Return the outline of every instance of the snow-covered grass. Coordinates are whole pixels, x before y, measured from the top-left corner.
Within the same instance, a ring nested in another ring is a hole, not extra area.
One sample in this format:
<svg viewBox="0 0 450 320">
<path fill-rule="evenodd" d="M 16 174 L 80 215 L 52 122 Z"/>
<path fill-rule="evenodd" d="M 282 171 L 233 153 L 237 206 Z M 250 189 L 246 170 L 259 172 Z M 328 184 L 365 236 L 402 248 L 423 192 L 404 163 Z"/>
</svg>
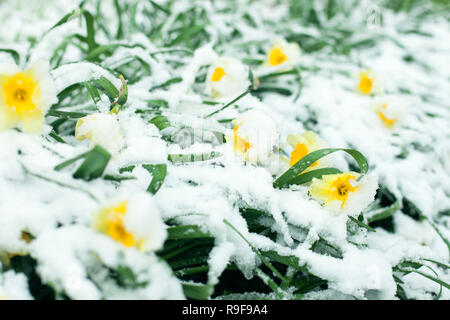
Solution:
<svg viewBox="0 0 450 320">
<path fill-rule="evenodd" d="M 447 1 L 342 1 L 270 0 L 261 1 L 123 0 L 48 1 L 0 0 L 0 251 L 0 298 L 16 299 L 450 299 L 450 65 L 450 13 Z"/>
</svg>

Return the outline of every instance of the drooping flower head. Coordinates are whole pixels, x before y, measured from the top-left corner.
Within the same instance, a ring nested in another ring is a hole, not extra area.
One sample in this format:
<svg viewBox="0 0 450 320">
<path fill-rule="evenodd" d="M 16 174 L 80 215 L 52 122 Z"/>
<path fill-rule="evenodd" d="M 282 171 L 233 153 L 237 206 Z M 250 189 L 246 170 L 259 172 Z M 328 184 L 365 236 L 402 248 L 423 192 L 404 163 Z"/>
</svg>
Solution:
<svg viewBox="0 0 450 320">
<path fill-rule="evenodd" d="M 233 133 L 225 136 L 228 145 L 233 149 L 235 154 L 247 161 L 266 165 L 270 160 L 278 141 L 278 133 L 274 121 L 265 113 L 259 110 L 249 110 L 241 115 L 232 122 L 234 124 Z"/>
<path fill-rule="evenodd" d="M 391 129 L 399 125 L 402 121 L 404 117 L 405 110 L 404 106 L 397 98 L 390 96 L 382 96 L 372 102 L 372 107 L 381 124 L 386 128 Z"/>
<path fill-rule="evenodd" d="M 359 73 L 357 77 L 358 79 L 358 84 L 356 90 L 360 93 L 364 95 L 369 95 L 378 94 L 382 93 L 382 90 L 381 81 L 377 75 L 371 70 L 366 70 L 359 72 Z"/>
<path fill-rule="evenodd" d="M 104 208 L 94 216 L 93 228 L 105 234 L 126 247 L 135 247 L 144 252 L 152 250 L 157 250 L 161 248 L 166 238 L 167 234 L 165 226 L 155 205 L 154 205 L 150 196 L 146 194 L 138 194 L 128 199 L 117 202 L 113 205 Z"/>
<path fill-rule="evenodd" d="M 291 134 L 287 136 L 287 143 L 294 149 L 291 153 L 289 161 L 289 165 L 292 166 L 305 156 L 310 153 L 314 151 L 328 147 L 325 141 L 321 139 L 318 135 L 311 131 L 307 131 L 301 134 Z M 329 157 L 324 157 L 317 161 L 312 164 L 306 171 L 317 169 L 329 166 L 331 161 Z"/>
<path fill-rule="evenodd" d="M 19 67 L 14 64 L 0 64 L 0 131 L 12 128 L 21 123 L 25 132 L 36 134 L 40 133 L 43 127 L 44 119 L 45 114 L 51 105 L 57 102 L 56 92 L 54 83 L 49 73 L 49 64 L 42 61 L 38 61 L 29 69 L 22 71 Z"/>
<path fill-rule="evenodd" d="M 110 114 L 96 113 L 80 118 L 77 122 L 75 129 L 75 138 L 79 140 L 88 139 L 92 145 L 100 145 L 113 155 L 118 153 L 123 148 L 125 143 L 122 135 L 120 126 L 116 115 Z"/>
<path fill-rule="evenodd" d="M 366 175 L 360 179 L 360 174 L 352 172 L 337 174 L 325 175 L 320 179 L 314 179 L 309 189 L 311 196 L 324 204 L 324 206 L 335 212 L 352 216 L 356 216 L 373 201 L 378 185 L 377 180 L 372 176 Z"/>
<path fill-rule="evenodd" d="M 301 52 L 299 45 L 296 43 L 288 43 L 285 39 L 277 38 L 274 43 L 270 50 L 268 52 L 267 59 L 264 64 L 271 67 L 284 67 L 288 68 L 296 65 L 299 63 Z"/>
<path fill-rule="evenodd" d="M 233 58 L 224 57 L 220 57 L 208 70 L 206 82 L 206 93 L 214 98 L 220 98 L 235 97 L 244 92 L 250 86 L 249 73 L 249 68 L 241 62 Z"/>
</svg>

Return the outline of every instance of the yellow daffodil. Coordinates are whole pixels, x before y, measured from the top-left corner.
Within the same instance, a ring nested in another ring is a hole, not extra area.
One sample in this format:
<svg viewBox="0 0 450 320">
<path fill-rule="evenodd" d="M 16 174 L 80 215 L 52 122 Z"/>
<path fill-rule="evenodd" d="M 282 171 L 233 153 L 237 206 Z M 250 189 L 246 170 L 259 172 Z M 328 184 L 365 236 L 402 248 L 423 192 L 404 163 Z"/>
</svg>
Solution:
<svg viewBox="0 0 450 320">
<path fill-rule="evenodd" d="M 232 122 L 234 124 L 233 133 L 225 136 L 227 143 L 238 156 L 247 161 L 262 165 L 266 165 L 272 157 L 275 147 L 278 142 L 278 133 L 275 124 L 271 118 L 263 112 L 258 110 L 251 110 L 244 113 Z"/>
<path fill-rule="evenodd" d="M 293 148 L 289 160 L 289 166 L 292 166 L 305 156 L 310 153 L 314 151 L 328 147 L 326 143 L 317 135 L 311 131 L 307 131 L 301 134 L 292 134 L 288 135 L 287 140 L 288 144 Z M 329 157 L 325 157 L 313 163 L 306 171 L 317 169 L 329 166 L 331 162 Z"/>
<path fill-rule="evenodd" d="M 381 82 L 377 75 L 372 71 L 370 70 L 366 70 L 359 72 L 359 73 L 357 77 L 358 79 L 357 91 L 362 94 L 364 95 L 368 95 L 379 94 L 382 92 Z"/>
<path fill-rule="evenodd" d="M 80 118 L 77 122 L 75 129 L 75 138 L 79 140 L 88 139 L 91 143 L 91 145 L 100 145 L 113 155 L 118 153 L 125 145 L 124 139 L 122 135 L 120 126 L 116 115 L 110 114 L 96 113 Z"/>
<path fill-rule="evenodd" d="M 100 232 L 104 233 L 117 242 L 127 247 L 135 247 L 142 251 L 156 250 L 161 248 L 167 235 L 167 231 L 156 207 L 149 196 L 145 194 L 138 194 L 128 199 L 118 202 L 99 211 L 94 217 L 93 228 Z"/>
<path fill-rule="evenodd" d="M 312 197 L 322 202 L 325 206 L 333 211 L 342 213 L 353 216 L 356 216 L 373 201 L 378 185 L 376 179 L 372 176 L 365 176 L 360 179 L 360 174 L 353 172 L 349 172 L 339 174 L 325 175 L 320 179 L 313 179 L 313 181 L 309 188 L 309 192 Z"/>
<path fill-rule="evenodd" d="M 402 122 L 404 115 L 404 107 L 402 103 L 396 98 L 391 96 L 382 96 L 372 102 L 372 108 L 377 117 L 382 125 L 386 128 L 391 129 L 397 126 Z"/>
<path fill-rule="evenodd" d="M 53 80 L 49 74 L 49 68 L 48 64 L 38 60 L 30 69 L 22 71 L 14 64 L 0 65 L 0 131 L 9 129 L 21 123 L 24 131 L 30 133 L 36 134 L 40 133 L 43 127 L 44 119 L 45 114 L 51 105 L 57 102 L 56 92 Z"/>
<path fill-rule="evenodd" d="M 206 81 L 206 94 L 207 94 L 214 98 L 226 98 L 235 97 L 244 92 L 249 87 L 250 83 L 248 78 L 249 68 L 239 61 L 233 58 L 219 57 L 216 61 L 210 68 L 208 71 Z"/>
<path fill-rule="evenodd" d="M 283 39 L 279 38 L 275 40 L 275 41 L 271 49 L 268 51 L 267 58 L 264 64 L 271 67 L 291 67 L 296 65 L 299 63 L 301 52 L 300 48 L 297 43 L 290 43 Z"/>
</svg>

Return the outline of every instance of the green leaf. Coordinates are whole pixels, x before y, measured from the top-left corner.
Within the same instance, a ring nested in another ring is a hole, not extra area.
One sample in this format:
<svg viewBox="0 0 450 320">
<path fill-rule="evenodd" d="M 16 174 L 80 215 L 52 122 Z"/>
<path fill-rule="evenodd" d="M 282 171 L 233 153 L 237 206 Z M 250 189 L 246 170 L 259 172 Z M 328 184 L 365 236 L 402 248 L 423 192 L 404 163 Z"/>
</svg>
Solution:
<svg viewBox="0 0 450 320">
<path fill-rule="evenodd" d="M 85 152 L 71 159 L 65 161 L 54 167 L 55 172 L 56 171 L 59 171 L 77 161 L 80 159 L 85 157 L 88 153 L 89 152 Z"/>
<path fill-rule="evenodd" d="M 367 219 L 369 224 L 370 223 L 382 220 L 387 218 L 391 216 L 400 209 L 400 201 L 396 201 L 395 203 L 389 206 L 377 211 L 377 212 Z"/>
<path fill-rule="evenodd" d="M 87 81 L 83 83 L 83 84 L 87 90 L 93 101 L 96 104 L 101 101 L 101 97 L 96 86 L 94 85 L 92 81 Z"/>
<path fill-rule="evenodd" d="M 350 220 L 357 224 L 359 226 L 371 232 L 376 232 L 376 230 L 368 225 L 351 216 L 349 216 Z"/>
<path fill-rule="evenodd" d="M 322 169 L 318 169 L 307 172 L 299 175 L 293 178 L 290 182 L 286 184 L 286 187 L 290 185 L 301 185 L 309 182 L 313 180 L 313 178 L 320 178 L 324 175 L 334 174 L 338 174 L 342 172 L 338 169 L 334 168 L 320 168 Z"/>
<path fill-rule="evenodd" d="M 254 90 L 255 93 L 272 92 L 287 96 L 291 95 L 292 93 L 293 92 L 289 89 L 281 87 L 269 86 L 261 86 Z"/>
<path fill-rule="evenodd" d="M 351 155 L 359 165 L 361 174 L 364 174 L 368 172 L 368 163 L 366 158 L 358 151 L 353 149 L 331 148 L 327 148 L 311 152 L 301 159 L 291 167 L 276 180 L 273 184 L 274 188 L 282 188 L 287 186 L 292 180 L 318 160 L 328 155 L 337 151 L 343 151 Z"/>
<path fill-rule="evenodd" d="M 199 226 L 195 225 L 179 225 L 181 226 L 176 226 L 170 227 L 167 229 L 168 233 L 168 239 L 171 240 L 189 239 L 206 238 L 211 238 L 212 236 L 209 232 L 205 231 L 202 230 Z"/>
<path fill-rule="evenodd" d="M 161 84 L 154 86 L 148 90 L 151 91 L 152 91 L 156 89 L 163 88 L 169 86 L 173 84 L 180 83 L 182 80 L 182 78 L 178 77 L 174 77 L 176 78 L 172 78 Z"/>
<path fill-rule="evenodd" d="M 44 35 L 49 33 L 52 30 L 74 19 L 80 16 L 83 12 L 82 6 L 83 6 L 84 1 L 83 1 L 78 8 L 77 8 L 73 10 L 67 14 L 62 18 L 45 33 Z"/>
<path fill-rule="evenodd" d="M 224 106 L 217 110 L 211 113 L 204 117 L 207 118 L 208 118 L 222 111 L 235 103 L 246 95 L 252 90 L 250 88 L 235 98 L 231 101 L 225 104 Z"/>
<path fill-rule="evenodd" d="M 171 125 L 169 121 L 165 116 L 160 115 L 155 117 L 150 120 L 150 123 L 154 124 L 160 131 L 166 128 L 171 126 Z"/>
<path fill-rule="evenodd" d="M 78 119 L 83 117 L 87 115 L 87 113 L 77 112 L 70 112 L 53 110 L 49 110 L 46 115 L 70 120 L 71 119 Z"/>
<path fill-rule="evenodd" d="M 90 52 L 96 48 L 97 46 L 95 39 L 95 35 L 94 18 L 90 12 L 86 10 L 83 10 L 83 14 L 85 18 L 86 24 L 86 31 L 87 33 L 86 38 L 88 46 L 88 52 Z"/>
<path fill-rule="evenodd" d="M 207 284 L 208 285 L 197 283 L 185 282 L 181 282 L 185 296 L 190 299 L 203 300 L 209 299 L 212 294 L 214 289 L 213 285 Z"/>
<path fill-rule="evenodd" d="M 76 179 L 82 179 L 88 181 L 101 177 L 111 157 L 110 153 L 109 153 L 100 146 L 96 146 L 85 155 L 85 159 L 78 169 L 72 176 Z"/>
<path fill-rule="evenodd" d="M 101 90 L 107 95 L 111 102 L 114 102 L 116 98 L 117 99 L 119 95 L 119 91 L 108 79 L 103 76 L 99 77 L 101 78 L 91 80 L 91 84 L 92 82 L 97 88 Z"/>
<path fill-rule="evenodd" d="M 165 164 L 161 164 L 151 165 L 145 164 L 141 166 L 152 174 L 152 180 L 150 184 L 147 189 L 147 192 L 154 194 L 160 189 L 163 183 L 166 176 L 167 170 L 167 165 Z"/>
<path fill-rule="evenodd" d="M 16 50 L 7 48 L 0 48 L 0 52 L 4 52 L 10 54 L 14 60 L 17 65 L 21 64 L 20 63 L 20 56 L 19 54 Z"/>
<path fill-rule="evenodd" d="M 197 154 L 172 154 L 168 155 L 168 160 L 172 162 L 173 163 L 183 163 L 194 162 L 205 161 L 217 158 L 221 156 L 222 154 L 218 152 L 212 151 L 213 152 L 208 152 Z"/>
</svg>

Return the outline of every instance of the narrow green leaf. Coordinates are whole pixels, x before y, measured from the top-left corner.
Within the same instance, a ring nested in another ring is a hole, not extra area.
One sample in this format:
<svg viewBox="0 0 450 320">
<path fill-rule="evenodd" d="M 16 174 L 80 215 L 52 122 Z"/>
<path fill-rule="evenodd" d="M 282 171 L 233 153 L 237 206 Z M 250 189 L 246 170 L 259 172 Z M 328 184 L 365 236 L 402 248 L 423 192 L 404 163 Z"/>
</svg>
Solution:
<svg viewBox="0 0 450 320">
<path fill-rule="evenodd" d="M 150 165 L 145 164 L 141 166 L 152 174 L 152 180 L 150 184 L 147 189 L 147 192 L 154 194 L 160 189 L 163 183 L 166 176 L 167 170 L 167 166 L 166 164 L 162 164 Z"/>
<path fill-rule="evenodd" d="M 85 159 L 78 169 L 72 176 L 76 179 L 82 179 L 88 181 L 101 177 L 111 157 L 109 153 L 100 146 L 96 146 L 85 155 Z"/>
<path fill-rule="evenodd" d="M 20 56 L 19 54 L 16 50 L 7 48 L 0 48 L 0 52 L 4 52 L 10 54 L 14 60 L 17 65 L 21 64 L 20 63 Z"/>
<path fill-rule="evenodd" d="M 172 154 L 168 155 L 168 160 L 172 162 L 173 163 L 185 163 L 194 162 L 205 161 L 217 158 L 221 156 L 222 154 L 218 152 L 212 151 L 213 152 L 208 152 L 197 154 Z"/>
<path fill-rule="evenodd" d="M 337 151 L 343 151 L 351 155 L 359 165 L 361 174 L 364 174 L 368 172 L 368 163 L 366 158 L 358 151 L 352 149 L 332 148 L 327 148 L 311 152 L 301 159 L 278 178 L 273 184 L 274 188 L 282 188 L 289 184 L 292 180 L 318 160 L 328 155 Z"/>
<path fill-rule="evenodd" d="M 78 119 L 83 117 L 87 115 L 87 113 L 77 112 L 70 112 L 53 110 L 49 110 L 46 115 L 70 120 L 71 119 Z"/>
<path fill-rule="evenodd" d="M 368 225 L 351 216 L 349 216 L 350 220 L 357 224 L 359 226 L 371 232 L 376 232 L 376 230 Z"/>
<path fill-rule="evenodd" d="M 367 219 L 368 221 L 368 223 L 370 223 L 382 220 L 387 218 L 391 216 L 400 209 L 400 201 L 396 201 L 395 203 L 387 207 L 377 211 L 377 212 Z"/>
<path fill-rule="evenodd" d="M 56 171 L 59 171 L 68 166 L 74 163 L 78 160 L 85 157 L 86 156 L 88 152 L 85 152 L 75 157 L 65 161 L 54 167 L 55 172 Z"/>
<path fill-rule="evenodd" d="M 180 282 L 182 283 L 183 291 L 186 297 L 191 299 L 200 300 L 204 300 L 209 299 L 213 292 L 213 285 L 207 284 L 208 285 L 203 284 L 187 282 Z"/>
<path fill-rule="evenodd" d="M 150 120 L 150 123 L 154 124 L 160 131 L 166 128 L 171 126 L 171 125 L 169 121 L 165 116 L 160 115 L 155 117 Z"/>
<path fill-rule="evenodd" d="M 204 117 L 207 118 L 208 118 L 222 111 L 235 103 L 246 95 L 251 91 L 251 89 L 247 89 L 247 90 L 231 101 L 219 109 L 211 113 Z"/>
<path fill-rule="evenodd" d="M 189 239 L 206 238 L 211 238 L 212 236 L 209 232 L 203 231 L 199 226 L 195 225 L 179 225 L 181 226 L 176 226 L 170 227 L 167 229 L 168 233 L 168 239 L 171 240 Z"/>
<path fill-rule="evenodd" d="M 88 52 L 90 52 L 95 49 L 97 45 L 95 39 L 95 33 L 94 18 L 90 12 L 85 10 L 83 10 L 83 14 L 85 18 L 86 24 L 86 36 L 88 47 Z"/>
<path fill-rule="evenodd" d="M 78 8 L 77 8 L 73 10 L 67 14 L 62 18 L 45 33 L 44 35 L 48 33 L 52 30 L 74 19 L 80 16 L 83 12 L 82 6 L 83 6 L 84 1 L 83 1 Z"/>
<path fill-rule="evenodd" d="M 168 80 L 161 84 L 154 86 L 149 89 L 149 91 L 152 91 L 156 89 L 164 88 L 173 84 L 180 83 L 182 80 L 183 79 L 179 77 L 175 77 Z"/>
<path fill-rule="evenodd" d="M 338 174 L 342 172 L 338 169 L 334 168 L 320 168 L 322 169 L 318 169 L 307 172 L 299 175 L 295 177 L 289 182 L 286 185 L 286 187 L 290 185 L 301 185 L 309 182 L 313 180 L 313 178 L 320 178 L 324 175 L 334 174 Z"/>
<path fill-rule="evenodd" d="M 87 81 L 83 83 L 83 84 L 87 90 L 93 101 L 96 104 L 101 101 L 100 93 L 99 93 L 97 88 L 93 83 L 92 81 Z"/>
<path fill-rule="evenodd" d="M 117 99 L 119 95 L 119 91 L 108 79 L 103 76 L 99 78 L 90 81 L 97 87 L 97 88 L 101 90 L 107 95 L 111 102 L 114 102 L 116 98 Z"/>
</svg>

